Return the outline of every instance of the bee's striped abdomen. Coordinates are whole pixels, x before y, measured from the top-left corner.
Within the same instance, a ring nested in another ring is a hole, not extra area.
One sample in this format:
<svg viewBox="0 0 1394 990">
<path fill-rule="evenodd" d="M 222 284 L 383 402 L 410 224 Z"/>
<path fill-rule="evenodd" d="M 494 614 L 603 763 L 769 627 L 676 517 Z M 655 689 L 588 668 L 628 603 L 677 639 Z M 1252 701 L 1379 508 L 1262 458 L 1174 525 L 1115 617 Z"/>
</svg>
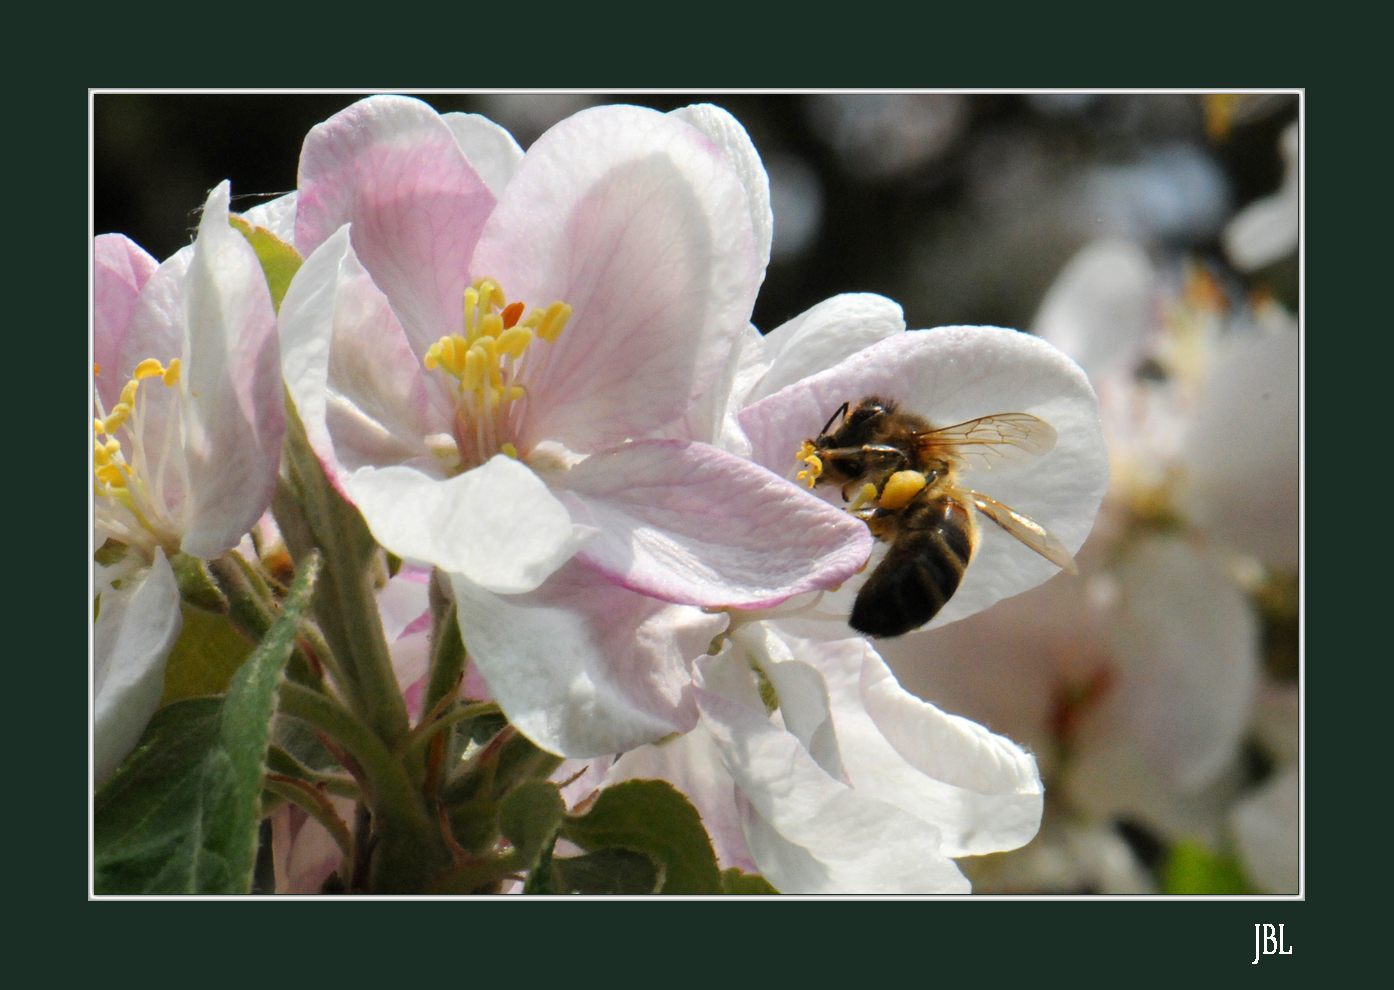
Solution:
<svg viewBox="0 0 1394 990">
<path fill-rule="evenodd" d="M 898 636 L 930 622 L 959 587 L 976 543 L 974 521 L 967 507 L 947 495 L 917 499 L 902 511 L 890 550 L 859 591 L 848 623 L 853 629 L 871 636 Z"/>
</svg>

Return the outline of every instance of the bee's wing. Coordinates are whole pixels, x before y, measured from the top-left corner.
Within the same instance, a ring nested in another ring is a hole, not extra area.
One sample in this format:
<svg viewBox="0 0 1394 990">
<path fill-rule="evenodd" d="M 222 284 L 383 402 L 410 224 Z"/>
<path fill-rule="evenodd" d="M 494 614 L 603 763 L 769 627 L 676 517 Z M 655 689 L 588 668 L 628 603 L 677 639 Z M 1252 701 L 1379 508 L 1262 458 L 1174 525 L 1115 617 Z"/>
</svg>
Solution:
<svg viewBox="0 0 1394 990">
<path fill-rule="evenodd" d="M 976 491 L 959 489 L 958 494 L 965 496 L 981 511 L 1015 538 L 1053 563 L 1072 574 L 1078 574 L 1078 569 L 1073 557 L 1060 540 L 1038 523 L 1008 506 Z"/>
<path fill-rule="evenodd" d="M 999 458 L 1016 459 L 1044 454 L 1053 449 L 1058 433 L 1052 425 L 1031 414 L 1016 412 L 990 415 L 943 428 L 927 431 L 916 435 L 921 450 L 928 454 L 945 455 L 963 460 L 974 459 L 989 467 L 992 459 Z"/>
</svg>

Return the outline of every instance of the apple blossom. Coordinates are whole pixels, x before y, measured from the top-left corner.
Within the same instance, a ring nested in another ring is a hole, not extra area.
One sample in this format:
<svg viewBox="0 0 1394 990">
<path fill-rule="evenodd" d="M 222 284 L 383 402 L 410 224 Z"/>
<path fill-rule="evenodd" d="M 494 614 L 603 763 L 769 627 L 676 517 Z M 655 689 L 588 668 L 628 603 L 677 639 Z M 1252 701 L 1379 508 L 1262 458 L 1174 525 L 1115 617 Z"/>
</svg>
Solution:
<svg viewBox="0 0 1394 990">
<path fill-rule="evenodd" d="M 180 629 L 179 594 L 169 562 L 181 554 L 210 559 L 235 546 L 268 506 L 275 486 L 283 424 L 283 396 L 275 318 L 265 279 L 253 249 L 228 222 L 229 185 L 223 182 L 208 196 L 194 243 L 159 265 L 126 237 L 103 234 L 95 243 L 94 330 L 94 543 L 106 548 L 96 576 L 101 602 L 96 629 L 96 780 L 101 783 L 129 752 L 158 704 L 165 662 Z"/>
<path fill-rule="evenodd" d="M 733 340 L 746 324 L 769 249 L 755 182 L 764 177 L 743 133 L 720 133 L 721 111 L 696 113 L 697 127 L 678 117 L 621 105 L 584 111 L 554 127 L 524 155 L 492 154 L 487 184 L 469 160 L 485 127 L 402 97 L 372 97 L 313 129 L 304 144 L 295 210 L 295 245 L 307 258 L 281 308 L 285 377 L 312 444 L 333 482 L 358 507 L 377 541 L 402 558 L 449 572 L 470 653 L 514 723 L 541 745 L 574 756 L 616 751 L 696 724 L 685 667 L 725 621 L 663 606 L 762 605 L 840 582 L 864 562 L 869 543 L 863 527 L 782 479 L 732 454 L 663 430 L 683 418 L 721 375 Z"/>
<path fill-rule="evenodd" d="M 879 338 L 827 368 L 817 367 L 838 354 L 830 347 L 811 359 L 798 356 L 813 347 L 782 348 L 748 395 L 755 398 L 737 416 L 755 462 L 792 477 L 802 465 L 798 458 L 803 440 L 815 436 L 841 404 L 879 395 L 941 427 L 1007 411 L 1034 414 L 1058 432 L 1054 448 L 1037 457 L 974 462 L 978 469 L 964 474 L 963 482 L 1035 519 L 1073 552 L 1084 542 L 1107 484 L 1108 466 L 1095 393 L 1080 368 L 1056 348 L 1030 335 L 995 327 L 953 327 L 899 333 L 884 316 L 863 338 Z M 926 628 L 937 628 L 1043 582 L 1059 568 L 997 526 L 982 523 L 980 543 L 955 594 Z M 817 608 L 822 615 L 846 616 L 866 576 L 860 574 L 826 596 Z M 811 623 L 790 618 L 788 628 L 804 635 L 828 635 Z M 833 505 L 844 504 L 835 486 L 816 490 Z M 888 544 L 876 544 L 867 573 L 883 559 Z M 795 380 L 762 397 L 764 381 L 775 387 L 790 379 Z"/>
<path fill-rule="evenodd" d="M 1078 357 L 1096 385 L 1112 463 L 1112 480 L 1093 536 L 1078 557 L 1084 580 L 1057 580 L 944 629 L 883 645 L 887 661 L 910 690 L 1021 739 L 1036 751 L 1057 799 L 1090 822 L 1127 816 L 1172 839 L 1193 839 L 1217 849 L 1249 819 L 1232 810 L 1243 789 L 1240 746 L 1254 727 L 1254 702 L 1260 687 L 1260 629 L 1244 577 L 1294 565 L 1298 558 L 1298 334 L 1270 304 L 1230 317 L 1214 282 L 1202 271 L 1187 269 L 1182 286 L 1133 243 L 1109 240 L 1089 245 L 1066 266 L 1042 305 L 1035 327 Z M 1072 839 L 1056 829 L 1060 855 L 1069 858 Z M 1285 718 L 1296 729 L 1296 706 Z"/>
<path fill-rule="evenodd" d="M 923 702 L 901 689 L 875 650 L 860 638 L 821 643 L 784 636 L 771 623 L 752 623 L 736 628 L 720 653 L 700 660 L 702 726 L 685 736 L 625 753 L 610 770 L 607 785 L 636 776 L 668 778 L 698 806 L 722 865 L 760 872 L 785 894 L 895 894 L 968 893 L 969 885 L 951 858 L 1013 849 L 1031 840 L 1040 824 L 1043 794 L 1034 759 L 1008 740 Z"/>
</svg>

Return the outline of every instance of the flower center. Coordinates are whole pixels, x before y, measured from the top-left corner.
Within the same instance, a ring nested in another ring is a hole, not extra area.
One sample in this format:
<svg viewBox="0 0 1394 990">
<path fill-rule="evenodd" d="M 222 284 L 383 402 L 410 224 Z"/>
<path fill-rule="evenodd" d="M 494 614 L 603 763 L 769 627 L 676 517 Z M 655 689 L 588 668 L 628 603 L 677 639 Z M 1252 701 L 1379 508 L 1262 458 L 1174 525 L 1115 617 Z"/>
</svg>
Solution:
<svg viewBox="0 0 1394 990">
<path fill-rule="evenodd" d="M 815 487 L 823 469 L 822 460 L 816 455 L 816 448 L 811 440 L 804 440 L 796 459 L 807 464 L 808 468 L 798 473 L 797 479 L 806 483 L 810 489 Z"/>
<path fill-rule="evenodd" d="M 167 367 L 152 357 L 139 363 L 110 412 L 105 411 L 99 392 L 93 395 L 98 415 L 94 420 L 94 493 L 100 498 L 95 510 L 99 521 L 120 543 L 146 545 L 152 552 L 154 544 L 178 546 L 177 529 L 167 517 L 162 469 L 178 429 L 178 416 L 172 410 L 164 418 L 164 435 L 159 461 L 153 463 L 143 445 L 146 409 L 141 383 L 156 377 L 167 387 L 174 387 L 180 380 L 180 359 L 172 359 Z M 94 373 L 100 375 L 100 367 L 94 365 Z"/>
<path fill-rule="evenodd" d="M 456 379 L 457 412 L 455 437 L 427 437 L 427 445 L 445 468 L 453 473 L 462 467 L 481 463 L 498 451 L 517 457 L 517 450 L 507 440 L 515 435 L 527 395 L 526 380 L 539 339 L 550 346 L 560 335 L 572 313 L 572 306 L 558 300 L 523 317 L 526 305 L 520 301 L 509 304 L 500 285 L 485 277 L 464 291 L 463 334 L 446 335 L 429 348 L 422 362 L 427 370 L 439 370 Z"/>
</svg>

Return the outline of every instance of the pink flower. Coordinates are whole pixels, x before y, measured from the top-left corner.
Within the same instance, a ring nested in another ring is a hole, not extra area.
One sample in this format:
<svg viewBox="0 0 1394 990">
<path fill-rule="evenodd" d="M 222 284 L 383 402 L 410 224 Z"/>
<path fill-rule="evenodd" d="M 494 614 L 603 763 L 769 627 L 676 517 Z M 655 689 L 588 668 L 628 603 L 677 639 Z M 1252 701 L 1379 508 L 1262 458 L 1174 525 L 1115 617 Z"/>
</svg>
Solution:
<svg viewBox="0 0 1394 990">
<path fill-rule="evenodd" d="M 382 545 L 401 557 L 450 572 L 470 653 L 511 719 L 540 745 L 572 756 L 614 752 L 696 724 L 688 666 L 724 621 L 681 606 L 762 605 L 842 581 L 865 560 L 869 541 L 861 524 L 743 459 L 694 440 L 680 424 L 724 372 L 734 339 L 746 326 L 768 252 L 768 229 L 760 234 L 759 162 L 738 124 L 715 108 L 684 118 L 623 106 L 592 109 L 561 123 L 520 156 L 489 122 L 464 115 L 440 116 L 417 100 L 385 96 L 361 101 L 310 132 L 302 155 L 295 223 L 296 246 L 308 258 L 281 308 L 286 380 L 319 458 Z"/>
<path fill-rule="evenodd" d="M 181 628 L 178 590 L 168 560 L 180 552 L 209 559 L 235 546 L 268 507 L 275 486 L 285 417 L 276 319 L 262 269 L 251 246 L 228 222 L 229 185 L 223 182 L 208 196 L 195 242 L 160 265 L 123 235 L 103 235 L 95 241 L 94 330 L 94 545 L 120 544 L 118 561 L 98 565 L 96 588 L 102 603 L 94 632 L 96 781 L 107 778 L 135 744 L 161 697 L 165 662 Z"/>
</svg>

